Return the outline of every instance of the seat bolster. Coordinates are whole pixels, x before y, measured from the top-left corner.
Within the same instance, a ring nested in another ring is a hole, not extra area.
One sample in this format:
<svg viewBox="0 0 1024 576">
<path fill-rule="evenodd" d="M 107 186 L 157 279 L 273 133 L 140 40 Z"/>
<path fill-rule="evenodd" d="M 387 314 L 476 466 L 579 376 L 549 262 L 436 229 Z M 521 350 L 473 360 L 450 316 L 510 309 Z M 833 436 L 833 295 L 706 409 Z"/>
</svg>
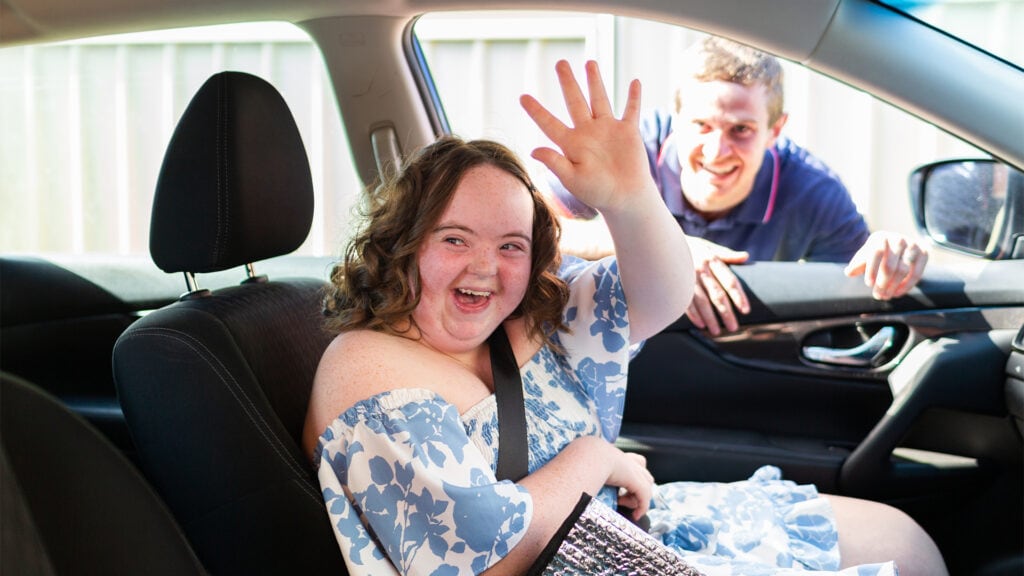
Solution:
<svg viewBox="0 0 1024 576">
<path fill-rule="evenodd" d="M 205 574 L 204 570 L 164 503 L 130 462 L 96 430 L 50 395 L 14 376 L 0 373 L 1 397 L 2 448 L 7 461 L 5 466 L 15 479 L 55 574 L 106 575 L 163 574 L 168 575 Z"/>
<path fill-rule="evenodd" d="M 334 574 L 344 574 L 343 561 L 333 534 L 311 463 L 302 454 L 297 440 L 317 363 L 330 338 L 328 334 L 309 330 L 309 323 L 321 321 L 302 314 L 316 314 L 318 282 L 290 285 L 268 282 L 233 287 L 194 301 L 182 301 L 148 314 L 125 331 L 114 346 L 114 376 L 122 406 L 144 470 L 180 522 L 202 562 L 218 574 L 266 573 L 269 565 L 286 561 L 294 566 L 270 573 L 318 573 L 330 567 Z M 299 432 L 290 431 L 278 414 L 282 403 L 296 409 Z M 306 301 L 305 312 L 293 302 L 295 298 Z M 297 322 L 307 327 L 300 331 L 290 325 Z M 308 563 L 308 569 L 299 569 L 294 563 Z"/>
</svg>

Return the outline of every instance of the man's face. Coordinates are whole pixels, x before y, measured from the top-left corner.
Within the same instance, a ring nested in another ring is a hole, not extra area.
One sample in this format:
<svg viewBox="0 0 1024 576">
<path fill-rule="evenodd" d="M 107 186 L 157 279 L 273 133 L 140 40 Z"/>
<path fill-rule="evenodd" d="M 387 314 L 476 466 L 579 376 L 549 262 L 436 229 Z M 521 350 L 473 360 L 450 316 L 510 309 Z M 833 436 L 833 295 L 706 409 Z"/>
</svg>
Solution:
<svg viewBox="0 0 1024 576">
<path fill-rule="evenodd" d="M 685 198 L 694 209 L 710 220 L 721 217 L 749 196 L 757 173 L 763 161 L 765 151 L 773 144 L 786 120 L 785 114 L 773 126 L 769 125 L 766 89 L 762 85 L 746 86 L 726 81 L 694 82 L 683 85 L 680 99 L 682 103 L 676 119 L 675 135 L 681 167 L 681 184 Z"/>
</svg>

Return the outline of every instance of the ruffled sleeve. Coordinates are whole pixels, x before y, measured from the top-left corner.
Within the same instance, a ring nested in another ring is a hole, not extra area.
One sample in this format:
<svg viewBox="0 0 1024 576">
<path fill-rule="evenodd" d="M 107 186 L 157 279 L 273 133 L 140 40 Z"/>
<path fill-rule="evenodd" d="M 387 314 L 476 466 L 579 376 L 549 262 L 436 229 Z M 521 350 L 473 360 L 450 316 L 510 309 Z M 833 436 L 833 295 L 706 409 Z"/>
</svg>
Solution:
<svg viewBox="0 0 1024 576">
<path fill-rule="evenodd" d="M 318 476 L 330 517 L 350 572 L 354 575 L 372 574 L 437 575 L 477 574 L 491 566 L 507 554 L 525 534 L 532 516 L 532 501 L 527 490 L 509 481 L 497 481 L 488 463 L 469 440 L 455 408 L 428 390 L 404 390 L 391 391 L 358 403 L 335 420 L 320 439 Z"/>
<path fill-rule="evenodd" d="M 569 284 L 570 298 L 563 317 L 571 332 L 557 334 L 558 343 L 562 346 L 569 366 L 581 383 L 585 393 L 594 403 L 601 423 L 602 435 L 607 441 L 614 441 L 620 430 L 625 398 L 628 364 L 630 360 L 638 351 L 641 343 L 631 345 L 626 301 L 618 271 L 617 261 L 613 256 L 596 261 L 588 261 L 566 256 L 559 274 Z"/>
</svg>

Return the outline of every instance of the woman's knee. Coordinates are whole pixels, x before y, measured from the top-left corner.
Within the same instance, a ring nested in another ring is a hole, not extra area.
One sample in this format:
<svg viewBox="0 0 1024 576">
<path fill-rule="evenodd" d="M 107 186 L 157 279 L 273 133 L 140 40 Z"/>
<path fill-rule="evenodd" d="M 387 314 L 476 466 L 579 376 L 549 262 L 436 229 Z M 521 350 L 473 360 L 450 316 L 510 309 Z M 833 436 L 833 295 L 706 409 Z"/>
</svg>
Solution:
<svg viewBox="0 0 1024 576">
<path fill-rule="evenodd" d="M 940 552 L 933 540 L 917 522 L 903 511 L 889 505 L 873 501 L 839 496 L 827 495 L 835 513 L 839 538 L 840 557 L 843 567 L 859 564 L 895 561 L 902 576 L 927 575 L 942 576 L 948 574 Z"/>
</svg>

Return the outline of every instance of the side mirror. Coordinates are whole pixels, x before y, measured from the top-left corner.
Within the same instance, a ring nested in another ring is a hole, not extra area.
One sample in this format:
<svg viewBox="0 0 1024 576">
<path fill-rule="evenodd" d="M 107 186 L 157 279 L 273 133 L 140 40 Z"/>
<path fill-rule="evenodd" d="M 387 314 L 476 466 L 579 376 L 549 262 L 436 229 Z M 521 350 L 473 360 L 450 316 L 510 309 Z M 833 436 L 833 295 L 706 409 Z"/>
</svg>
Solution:
<svg viewBox="0 0 1024 576">
<path fill-rule="evenodd" d="M 993 260 L 1024 258 L 1024 172 L 990 159 L 946 160 L 917 168 L 910 176 L 910 191 L 913 211 L 919 229 L 938 244 L 961 252 Z"/>
</svg>

